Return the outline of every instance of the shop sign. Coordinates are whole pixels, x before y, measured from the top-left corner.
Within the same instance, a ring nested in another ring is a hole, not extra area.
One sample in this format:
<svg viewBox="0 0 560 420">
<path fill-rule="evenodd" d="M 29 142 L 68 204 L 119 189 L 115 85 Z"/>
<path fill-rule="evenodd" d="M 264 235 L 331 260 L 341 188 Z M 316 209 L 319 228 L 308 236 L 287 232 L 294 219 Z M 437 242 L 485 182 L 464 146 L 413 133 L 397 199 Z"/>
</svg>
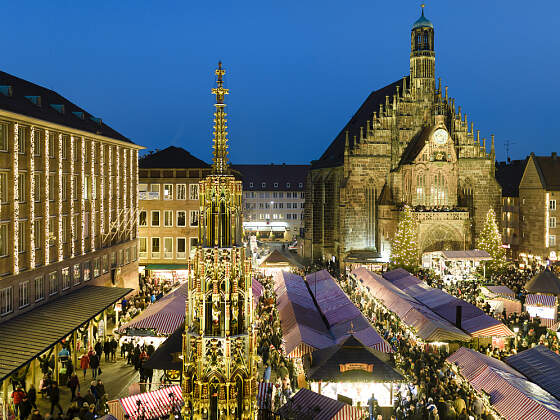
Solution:
<svg viewBox="0 0 560 420">
<path fill-rule="evenodd" d="M 364 371 L 370 373 L 373 371 L 373 364 L 359 363 L 348 363 L 344 364 L 339 364 L 339 368 L 341 373 L 343 373 L 347 371 L 359 370 Z"/>
</svg>

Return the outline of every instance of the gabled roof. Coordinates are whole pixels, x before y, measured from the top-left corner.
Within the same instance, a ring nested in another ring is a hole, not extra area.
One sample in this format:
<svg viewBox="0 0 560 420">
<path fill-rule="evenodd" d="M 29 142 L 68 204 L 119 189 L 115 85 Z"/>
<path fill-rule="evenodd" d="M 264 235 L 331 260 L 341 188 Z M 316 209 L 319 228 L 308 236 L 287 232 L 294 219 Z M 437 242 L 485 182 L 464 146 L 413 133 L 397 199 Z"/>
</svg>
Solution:
<svg viewBox="0 0 560 420">
<path fill-rule="evenodd" d="M 426 126 L 428 127 L 423 127 L 421 131 L 409 142 L 401 158 L 400 165 L 413 162 L 421 151 L 423 150 L 426 144 L 430 134 L 434 127 L 432 126 Z"/>
<path fill-rule="evenodd" d="M 523 374 L 530 380 L 535 383 L 555 397 L 560 401 L 560 382 L 558 379 L 558 372 L 560 372 L 560 356 L 542 345 L 520 352 L 516 355 L 510 356 L 504 360 L 507 364 Z"/>
<path fill-rule="evenodd" d="M 279 251 L 275 249 L 275 250 L 266 257 L 260 264 L 261 267 L 265 266 L 282 265 L 288 266 L 293 265 L 294 265 L 292 261 Z"/>
<path fill-rule="evenodd" d="M 162 370 L 181 370 L 183 363 L 181 359 L 178 356 L 182 354 L 182 350 L 184 323 L 183 323 L 158 347 L 149 359 L 144 365 L 148 368 Z"/>
<path fill-rule="evenodd" d="M 310 165 L 274 164 L 263 165 L 259 164 L 236 164 L 231 167 L 240 173 L 243 184 L 244 191 L 269 191 L 273 190 L 284 191 L 305 191 L 305 184 Z M 277 187 L 273 186 L 277 183 Z"/>
<path fill-rule="evenodd" d="M 133 142 L 89 113 L 54 91 L 4 72 L 0 71 L 0 85 L 2 89 L 0 95 L 0 109 L 68 127 L 96 134 L 133 144 Z"/>
<path fill-rule="evenodd" d="M 203 161 L 197 158 L 181 147 L 170 146 L 162 150 L 144 156 L 139 159 L 139 167 L 142 169 L 150 169 L 155 168 L 160 169 L 183 168 L 187 169 L 196 168 L 208 168 L 211 166 Z"/>
<path fill-rule="evenodd" d="M 380 104 L 385 104 L 386 96 L 392 97 L 397 91 L 397 86 L 403 87 L 403 79 L 407 79 L 407 86 L 409 83 L 409 75 L 382 88 L 372 92 L 349 121 L 342 129 L 319 159 L 311 162 L 311 169 L 331 167 L 339 166 L 343 164 L 346 133 L 348 130 L 351 141 L 354 135 L 359 138 L 360 132 L 360 127 L 364 127 L 369 119 L 370 123 L 374 112 L 378 113 Z M 402 95 L 402 88 L 399 93 Z"/>
<path fill-rule="evenodd" d="M 497 162 L 495 174 L 496 179 L 502 188 L 502 196 L 507 197 L 519 197 L 519 187 L 525 168 L 528 159 L 523 160 L 514 160 L 510 162 Z"/>
<path fill-rule="evenodd" d="M 366 346 L 352 334 L 340 343 L 328 348 L 314 351 L 311 355 L 307 354 L 304 359 L 304 365 L 306 369 L 306 378 L 315 381 L 338 382 L 399 382 L 404 380 L 403 376 L 388 364 L 389 356 Z M 343 366 L 361 364 L 363 365 L 350 366 L 346 371 Z"/>
<path fill-rule="evenodd" d="M 551 156 L 537 156 L 531 153 L 531 158 L 532 158 L 544 189 L 546 190 L 559 191 L 560 189 L 560 159 L 554 151 Z"/>
<path fill-rule="evenodd" d="M 535 293 L 541 293 L 552 294 L 560 297 L 560 280 L 551 270 L 547 268 L 534 276 L 525 286 L 525 288 L 528 292 Z"/>
<path fill-rule="evenodd" d="M 327 397 L 304 388 L 302 388 L 279 409 L 278 413 L 282 419 L 300 418 L 305 419 L 311 418 L 314 420 L 356 420 L 363 419 L 364 415 L 361 409 Z"/>
</svg>

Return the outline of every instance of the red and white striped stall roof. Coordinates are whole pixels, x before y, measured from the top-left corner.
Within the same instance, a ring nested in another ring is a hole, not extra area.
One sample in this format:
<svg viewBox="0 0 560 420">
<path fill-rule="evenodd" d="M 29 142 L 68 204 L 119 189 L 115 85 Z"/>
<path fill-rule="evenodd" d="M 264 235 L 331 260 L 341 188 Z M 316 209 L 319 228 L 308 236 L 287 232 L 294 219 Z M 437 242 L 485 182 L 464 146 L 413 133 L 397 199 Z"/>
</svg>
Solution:
<svg viewBox="0 0 560 420">
<path fill-rule="evenodd" d="M 557 305 L 557 298 L 554 296 L 544 295 L 528 294 L 526 296 L 525 305 L 534 306 L 540 306 L 553 307 Z"/>
<path fill-rule="evenodd" d="M 365 411 L 363 409 L 354 407 L 311 391 L 307 389 L 302 388 L 293 396 L 287 404 L 280 408 L 279 412 L 281 416 L 284 411 L 293 410 L 296 414 L 306 415 L 313 412 L 313 420 L 360 420 L 364 418 Z"/>
<path fill-rule="evenodd" d="M 502 416 L 509 420 L 526 420 L 530 419 L 541 420 L 560 420 L 560 402 L 549 393 L 532 382 L 519 372 L 501 361 L 487 356 L 473 350 L 462 347 L 456 352 L 447 358 L 447 362 L 456 364 L 464 378 L 479 392 L 484 392 L 490 395 L 490 401 L 494 409 Z"/>
<path fill-rule="evenodd" d="M 257 405 L 259 409 L 270 410 L 273 396 L 273 390 L 274 384 L 270 382 L 260 382 L 258 386 L 257 399 Z"/>
<path fill-rule="evenodd" d="M 557 328 L 555 330 L 555 325 L 557 325 L 557 321 L 555 319 L 541 318 L 540 319 L 540 325 L 552 330 L 556 332 Z"/>
<path fill-rule="evenodd" d="M 137 420 L 139 413 L 137 401 L 141 401 L 141 407 L 143 407 L 148 418 L 167 416 L 170 412 L 171 402 L 169 395 L 171 392 L 174 395 L 178 404 L 183 405 L 183 399 L 180 385 L 174 385 L 169 387 L 163 388 L 153 391 L 134 395 L 119 399 L 119 401 L 125 413 L 133 420 Z"/>
</svg>

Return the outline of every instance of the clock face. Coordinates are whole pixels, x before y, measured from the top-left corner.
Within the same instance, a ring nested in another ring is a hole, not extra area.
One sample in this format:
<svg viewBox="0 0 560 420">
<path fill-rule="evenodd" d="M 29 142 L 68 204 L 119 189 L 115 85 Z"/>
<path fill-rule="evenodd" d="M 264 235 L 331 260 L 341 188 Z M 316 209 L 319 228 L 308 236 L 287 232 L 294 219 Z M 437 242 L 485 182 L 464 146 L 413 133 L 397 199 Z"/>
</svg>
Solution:
<svg viewBox="0 0 560 420">
<path fill-rule="evenodd" d="M 448 134 L 446 130 L 442 128 L 438 128 L 435 132 L 434 131 L 433 138 L 436 144 L 440 145 L 444 145 L 447 141 L 448 137 Z"/>
</svg>

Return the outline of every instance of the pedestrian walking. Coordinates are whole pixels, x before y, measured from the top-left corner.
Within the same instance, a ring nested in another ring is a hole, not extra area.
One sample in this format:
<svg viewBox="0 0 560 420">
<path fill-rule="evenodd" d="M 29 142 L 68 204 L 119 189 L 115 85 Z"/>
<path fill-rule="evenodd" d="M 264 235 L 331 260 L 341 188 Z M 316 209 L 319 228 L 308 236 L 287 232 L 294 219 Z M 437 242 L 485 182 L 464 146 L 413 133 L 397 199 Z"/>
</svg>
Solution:
<svg viewBox="0 0 560 420">
<path fill-rule="evenodd" d="M 37 409 L 36 400 L 37 396 L 36 389 L 33 383 L 30 386 L 28 391 L 27 392 L 28 398 L 30 403 L 34 409 Z"/>
<path fill-rule="evenodd" d="M 112 346 L 109 340 L 107 339 L 106 339 L 103 345 L 103 352 L 105 355 L 105 362 L 108 362 L 110 358 L 110 355 L 112 350 Z"/>
<path fill-rule="evenodd" d="M 27 393 L 23 398 L 20 404 L 20 420 L 26 420 L 29 415 L 31 414 L 32 410 L 32 406 L 30 402 Z"/>
<path fill-rule="evenodd" d="M 71 400 L 69 401 L 74 401 L 76 398 L 76 390 L 79 390 L 80 388 L 79 380 L 76 374 L 72 373 L 68 382 L 68 386 L 70 387 L 71 393 Z"/>
<path fill-rule="evenodd" d="M 87 369 L 88 369 L 90 365 L 90 361 L 88 353 L 84 353 L 80 360 L 80 366 L 83 371 L 83 376 L 85 380 Z"/>
<path fill-rule="evenodd" d="M 96 379 L 98 373 L 99 365 L 99 358 L 96 351 L 93 351 L 89 361 L 92 372 L 92 379 Z"/>
<path fill-rule="evenodd" d="M 51 382 L 51 387 L 49 393 L 49 398 L 51 405 L 50 414 L 52 415 L 54 409 L 56 406 L 59 410 L 59 414 L 63 414 L 63 410 L 60 404 L 60 390 L 56 381 Z"/>
<path fill-rule="evenodd" d="M 114 363 L 116 360 L 116 355 L 118 347 L 118 343 L 114 336 L 113 338 L 112 336 L 111 343 L 111 358 Z"/>
<path fill-rule="evenodd" d="M 13 391 L 11 395 L 14 407 L 14 412 L 16 416 L 19 414 L 19 408 L 22 401 L 25 395 L 26 395 L 21 386 L 22 385 L 18 385 L 15 391 Z"/>
</svg>

